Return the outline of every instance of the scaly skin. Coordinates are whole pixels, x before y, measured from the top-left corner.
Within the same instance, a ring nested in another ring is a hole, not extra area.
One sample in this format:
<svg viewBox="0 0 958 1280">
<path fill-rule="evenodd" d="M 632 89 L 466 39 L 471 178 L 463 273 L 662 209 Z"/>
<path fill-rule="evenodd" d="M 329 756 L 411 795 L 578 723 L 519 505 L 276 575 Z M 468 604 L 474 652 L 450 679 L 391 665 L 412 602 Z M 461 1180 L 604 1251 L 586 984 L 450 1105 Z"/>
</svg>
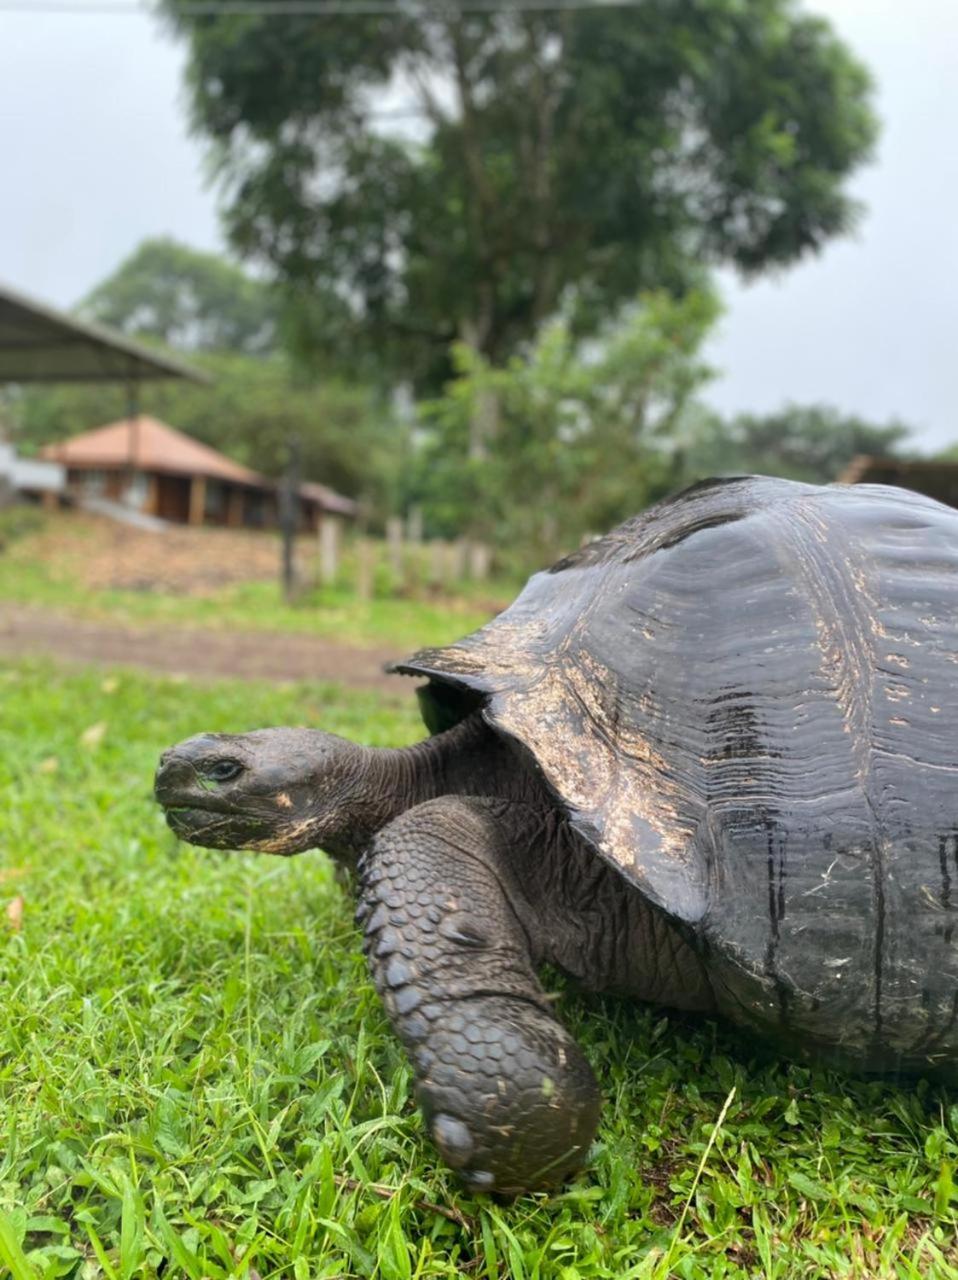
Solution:
<svg viewBox="0 0 958 1280">
<path fill-rule="evenodd" d="M 245 848 L 287 855 L 320 845 L 358 876 L 359 906 L 373 978 L 415 1068 L 417 1094 L 430 1131 L 445 1159 L 473 1189 L 507 1194 L 557 1183 L 583 1163 L 596 1126 L 600 1100 L 591 1070 L 579 1048 L 555 1018 L 535 974 L 541 962 L 555 963 L 591 990 L 616 990 L 690 1009 L 711 1009 L 713 998 L 700 960 L 669 925 L 576 835 L 523 756 L 475 717 L 425 742 L 400 750 L 371 750 L 318 731 L 282 729 L 196 737 L 163 754 L 155 792 L 177 834 L 205 847 Z"/>
<path fill-rule="evenodd" d="M 361 891 L 357 917 L 365 928 L 365 946 L 374 980 L 393 1026 L 409 1053 L 416 1076 L 416 1093 L 430 1131 L 442 1155 L 471 1189 L 509 1194 L 558 1183 L 584 1162 L 598 1121 L 600 1100 L 594 1076 L 578 1045 L 553 1015 L 532 966 L 530 941 L 509 900 L 519 892 L 510 872 L 508 841 L 489 801 L 445 797 L 414 807 L 380 832 L 359 864 Z"/>
</svg>

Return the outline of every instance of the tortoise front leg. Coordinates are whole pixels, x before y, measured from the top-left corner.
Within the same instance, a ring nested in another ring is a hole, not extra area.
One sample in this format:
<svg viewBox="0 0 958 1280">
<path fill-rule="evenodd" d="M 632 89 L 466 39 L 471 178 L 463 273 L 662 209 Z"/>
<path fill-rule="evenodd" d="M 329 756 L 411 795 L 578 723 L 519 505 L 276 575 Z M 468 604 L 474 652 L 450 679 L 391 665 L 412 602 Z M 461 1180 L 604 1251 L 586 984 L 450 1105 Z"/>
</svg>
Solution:
<svg viewBox="0 0 958 1280">
<path fill-rule="evenodd" d="M 534 971 L 529 938 L 512 904 L 519 892 L 509 868 L 507 839 L 494 802 L 447 796 L 414 807 L 381 830 L 360 863 L 361 896 L 356 918 L 363 923 L 372 975 L 392 1023 L 409 1054 L 416 1075 L 416 1093 L 431 1134 L 443 1156 L 472 1190 L 511 1194 L 557 1183 L 583 1163 L 597 1124 L 600 1102 L 594 1074 L 577 1044 L 554 1016 Z"/>
</svg>

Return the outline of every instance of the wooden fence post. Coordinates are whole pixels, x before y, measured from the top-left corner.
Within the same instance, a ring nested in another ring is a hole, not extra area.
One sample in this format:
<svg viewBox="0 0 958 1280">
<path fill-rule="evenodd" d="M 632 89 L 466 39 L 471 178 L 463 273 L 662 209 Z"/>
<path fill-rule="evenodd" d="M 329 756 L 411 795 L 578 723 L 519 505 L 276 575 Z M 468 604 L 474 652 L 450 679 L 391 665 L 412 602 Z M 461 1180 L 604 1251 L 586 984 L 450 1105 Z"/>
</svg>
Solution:
<svg viewBox="0 0 958 1280">
<path fill-rule="evenodd" d="M 451 576 L 454 583 L 462 581 L 466 576 L 468 569 L 468 543 L 463 539 L 458 539 L 450 544 L 450 562 Z"/>
<path fill-rule="evenodd" d="M 404 565 L 403 554 L 403 520 L 399 517 L 390 517 L 386 523 L 386 538 L 390 566 L 394 579 L 394 584 L 397 588 L 402 586 Z"/>
<path fill-rule="evenodd" d="M 372 595 L 374 564 L 374 547 L 370 540 L 364 537 L 359 537 L 356 542 L 357 576 L 357 596 L 359 600 L 365 602 L 370 600 Z"/>
<path fill-rule="evenodd" d="M 321 514 L 319 528 L 320 580 L 323 586 L 334 586 L 338 578 L 341 522 L 338 517 L 326 514 Z"/>
<path fill-rule="evenodd" d="M 299 496 L 300 443 L 298 437 L 290 437 L 287 443 L 287 463 L 279 493 L 279 511 L 282 552 L 281 578 L 284 597 L 288 604 L 294 597 L 296 588 L 295 539 L 299 522 Z"/>
<path fill-rule="evenodd" d="M 428 580 L 431 587 L 441 587 L 445 584 L 448 561 L 447 545 L 443 540 L 435 539 L 429 542 L 429 573 Z"/>
<path fill-rule="evenodd" d="M 478 581 L 483 581 L 488 578 L 491 560 L 491 551 L 487 544 L 480 542 L 469 542 L 469 569 L 470 577 Z"/>
</svg>

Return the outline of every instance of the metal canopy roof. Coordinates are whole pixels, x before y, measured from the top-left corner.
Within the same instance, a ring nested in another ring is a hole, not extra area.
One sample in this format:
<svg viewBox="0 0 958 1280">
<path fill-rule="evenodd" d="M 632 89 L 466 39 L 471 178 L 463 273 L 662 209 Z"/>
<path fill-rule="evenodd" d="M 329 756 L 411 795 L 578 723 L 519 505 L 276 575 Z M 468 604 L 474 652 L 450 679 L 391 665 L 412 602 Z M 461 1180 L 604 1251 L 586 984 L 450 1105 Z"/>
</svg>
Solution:
<svg viewBox="0 0 958 1280">
<path fill-rule="evenodd" d="M 99 382 L 108 381 L 134 383 L 147 379 L 187 379 L 201 384 L 211 381 L 205 374 L 185 364 L 158 353 L 106 328 L 80 321 L 30 299 L 0 284 L 0 382 Z"/>
</svg>

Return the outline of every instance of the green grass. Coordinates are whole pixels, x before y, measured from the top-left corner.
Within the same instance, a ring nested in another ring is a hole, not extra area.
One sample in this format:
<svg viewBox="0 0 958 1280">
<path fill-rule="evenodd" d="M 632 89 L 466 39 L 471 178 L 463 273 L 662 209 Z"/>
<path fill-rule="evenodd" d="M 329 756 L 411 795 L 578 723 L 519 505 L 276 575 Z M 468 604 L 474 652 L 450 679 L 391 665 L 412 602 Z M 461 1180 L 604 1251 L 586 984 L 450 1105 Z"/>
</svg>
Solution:
<svg viewBox="0 0 958 1280">
<path fill-rule="evenodd" d="M 489 621 L 493 609 L 468 596 L 434 602 L 396 596 L 382 596 L 363 601 L 347 588 L 308 589 L 292 604 L 284 603 L 277 583 L 256 581 L 238 584 L 201 597 L 147 591 L 88 589 L 69 577 L 50 574 L 48 567 L 27 558 L 0 555 L 0 601 L 49 608 L 57 612 L 133 626 L 164 625 L 304 633 L 347 644 L 374 646 L 383 643 L 402 650 L 447 643 Z"/>
<path fill-rule="evenodd" d="M 438 1162 L 410 1098 L 410 1072 L 366 977 L 348 900 L 321 854 L 292 859 L 205 853 L 175 843 L 149 798 L 156 751 L 187 733 L 282 722 L 319 724 L 378 744 L 407 742 L 419 733 L 412 705 L 326 687 L 212 686 L 21 665 L 0 669 L 0 914 L 15 896 L 23 896 L 22 929 L 0 920 L 0 1274 L 33 1277 L 241 1277 L 414 1279 L 427 1276 L 573 1280 L 577 1277 L 958 1277 L 954 1172 L 958 1159 L 958 1107 L 946 1092 L 923 1083 L 879 1084 L 753 1058 L 732 1030 L 626 1004 L 561 995 L 560 1008 L 598 1070 L 607 1103 L 589 1170 L 558 1196 L 525 1197 L 509 1207 L 464 1196 Z"/>
<path fill-rule="evenodd" d="M 101 558 L 105 555 L 102 530 L 69 516 L 46 517 L 31 508 L 13 508 L 0 523 L 0 602 L 48 608 L 63 613 L 130 626 L 166 625 L 304 633 L 351 645 L 385 645 L 402 650 L 447 643 L 477 628 L 514 597 L 522 583 L 516 580 L 461 581 L 450 595 L 438 596 L 428 588 L 428 552 L 407 548 L 406 561 L 410 576 L 406 591 L 399 591 L 385 560 L 384 546 L 378 544 L 372 599 L 360 600 L 355 591 L 355 548 L 347 541 L 338 585 L 320 588 L 305 582 L 294 603 L 284 601 L 279 583 L 279 543 L 276 539 L 277 581 L 247 580 L 198 595 L 159 590 L 92 588 L 84 584 L 79 569 L 86 551 Z M 58 530 L 62 538 L 55 560 L 43 546 L 43 535 Z M 313 540 L 306 540 L 301 552 L 307 567 L 303 577 L 313 578 Z"/>
</svg>

